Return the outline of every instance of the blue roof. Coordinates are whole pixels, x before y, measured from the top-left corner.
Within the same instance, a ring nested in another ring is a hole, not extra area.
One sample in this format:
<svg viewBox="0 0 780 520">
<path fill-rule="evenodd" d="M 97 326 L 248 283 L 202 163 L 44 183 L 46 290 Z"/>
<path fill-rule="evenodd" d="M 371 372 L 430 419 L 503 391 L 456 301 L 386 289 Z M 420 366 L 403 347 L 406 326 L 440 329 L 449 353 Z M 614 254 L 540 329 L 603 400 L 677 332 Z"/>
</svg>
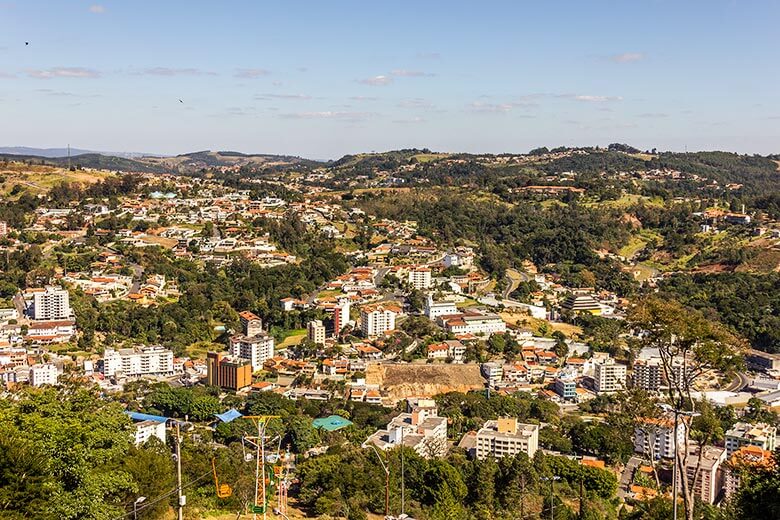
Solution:
<svg viewBox="0 0 780 520">
<path fill-rule="evenodd" d="M 349 426 L 353 424 L 352 422 L 340 416 L 336 415 L 331 415 L 331 416 L 322 418 L 318 418 L 313 420 L 313 426 L 316 428 L 322 428 L 328 431 L 335 431 Z"/>
<path fill-rule="evenodd" d="M 136 412 L 125 411 L 125 413 L 134 421 L 146 421 L 148 420 L 163 423 L 167 422 L 169 418 L 161 416 Z"/>
<path fill-rule="evenodd" d="M 215 414 L 216 417 L 221 421 L 225 423 L 229 423 L 238 418 L 242 417 L 243 415 L 235 409 L 231 407 L 231 409 L 221 414 Z"/>
</svg>

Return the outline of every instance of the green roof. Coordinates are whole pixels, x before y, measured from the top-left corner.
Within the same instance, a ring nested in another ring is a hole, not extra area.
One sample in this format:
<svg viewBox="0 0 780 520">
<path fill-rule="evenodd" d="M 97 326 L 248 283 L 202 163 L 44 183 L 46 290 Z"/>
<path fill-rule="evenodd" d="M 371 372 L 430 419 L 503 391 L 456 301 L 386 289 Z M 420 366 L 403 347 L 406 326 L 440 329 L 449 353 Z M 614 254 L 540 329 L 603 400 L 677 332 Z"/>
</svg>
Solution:
<svg viewBox="0 0 780 520">
<path fill-rule="evenodd" d="M 313 420 L 313 426 L 316 428 L 322 428 L 328 431 L 336 431 L 349 426 L 353 424 L 352 422 L 340 416 L 336 415 L 332 415 L 327 417 L 319 418 Z"/>
</svg>

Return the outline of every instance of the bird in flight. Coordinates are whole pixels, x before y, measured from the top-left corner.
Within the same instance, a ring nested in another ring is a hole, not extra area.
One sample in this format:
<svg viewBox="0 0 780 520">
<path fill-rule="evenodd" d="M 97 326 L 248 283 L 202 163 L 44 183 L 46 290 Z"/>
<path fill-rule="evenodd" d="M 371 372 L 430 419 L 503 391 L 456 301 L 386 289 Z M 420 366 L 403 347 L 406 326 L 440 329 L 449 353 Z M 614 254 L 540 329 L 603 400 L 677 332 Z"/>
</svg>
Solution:
<svg viewBox="0 0 780 520">
<path fill-rule="evenodd" d="M 26 40 L 25 45 L 28 46 L 29 44 L 28 40 L 27 42 Z"/>
<path fill-rule="evenodd" d="M 178 102 L 183 103 L 183 100 L 181 99 L 178 100 L 180 101 Z"/>
</svg>

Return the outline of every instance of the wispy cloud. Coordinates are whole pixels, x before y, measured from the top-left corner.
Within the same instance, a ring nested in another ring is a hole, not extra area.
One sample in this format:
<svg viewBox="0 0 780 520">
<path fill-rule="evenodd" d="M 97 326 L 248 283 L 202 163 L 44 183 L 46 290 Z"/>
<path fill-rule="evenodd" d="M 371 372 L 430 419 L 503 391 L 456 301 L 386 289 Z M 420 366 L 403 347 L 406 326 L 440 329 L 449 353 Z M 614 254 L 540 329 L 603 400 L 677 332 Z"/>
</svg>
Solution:
<svg viewBox="0 0 780 520">
<path fill-rule="evenodd" d="M 259 68 L 245 68 L 243 69 L 236 69 L 234 76 L 239 78 L 250 79 L 254 79 L 265 76 L 269 75 L 270 71 L 265 69 Z"/>
<path fill-rule="evenodd" d="M 638 115 L 637 117 L 644 118 L 664 118 L 668 117 L 668 114 L 664 113 L 655 112 L 653 113 L 643 113 Z"/>
<path fill-rule="evenodd" d="M 442 55 L 438 52 L 419 52 L 416 54 L 417 58 L 425 59 L 429 59 L 436 60 L 441 59 Z"/>
<path fill-rule="evenodd" d="M 373 77 L 357 80 L 359 83 L 371 86 L 387 86 L 393 82 L 393 78 L 385 75 L 378 75 Z"/>
<path fill-rule="evenodd" d="M 609 56 L 609 60 L 615 63 L 625 64 L 626 63 L 632 63 L 640 61 L 644 59 L 644 54 L 635 52 L 628 52 L 624 53 Z"/>
<path fill-rule="evenodd" d="M 96 14 L 102 14 L 106 12 L 106 8 L 102 5 L 96 4 L 89 6 L 89 12 Z"/>
<path fill-rule="evenodd" d="M 506 113 L 513 109 L 515 105 L 511 103 L 489 103 L 478 101 L 476 101 L 471 103 L 468 107 L 468 109 L 474 112 L 487 113 Z"/>
<path fill-rule="evenodd" d="M 353 101 L 358 101 L 362 102 L 375 101 L 379 99 L 377 97 L 369 96 L 352 96 L 348 98 Z"/>
<path fill-rule="evenodd" d="M 301 112 L 281 114 L 280 117 L 287 119 L 325 119 L 349 121 L 353 122 L 358 121 L 364 121 L 374 117 L 378 114 L 371 112 L 334 111 L 319 111 L 315 112 Z"/>
<path fill-rule="evenodd" d="M 400 101 L 397 106 L 400 108 L 413 109 L 429 109 L 435 106 L 429 101 L 425 99 L 421 98 L 412 98 L 410 99 L 405 99 Z"/>
<path fill-rule="evenodd" d="M 312 96 L 303 94 L 285 94 L 269 93 L 265 93 L 254 97 L 257 100 L 267 100 L 271 99 L 292 100 L 308 100 L 312 99 Z"/>
<path fill-rule="evenodd" d="M 578 101 L 592 103 L 600 103 L 622 101 L 623 98 L 619 96 L 589 95 L 577 94 L 560 94 L 556 97 Z"/>
<path fill-rule="evenodd" d="M 426 122 L 426 119 L 425 119 L 421 117 L 411 117 L 413 118 L 401 119 L 397 119 L 392 121 L 392 123 L 399 124 L 417 124 Z"/>
<path fill-rule="evenodd" d="M 27 71 L 28 76 L 38 79 L 67 78 L 96 78 L 100 76 L 99 72 L 93 69 L 78 67 L 54 67 L 56 68 L 44 69 L 32 69 Z"/>
<path fill-rule="evenodd" d="M 161 67 L 153 67 L 140 70 L 136 74 L 141 75 L 162 76 L 166 77 L 183 76 L 215 76 L 216 72 L 207 71 L 195 68 L 183 68 Z"/>
<path fill-rule="evenodd" d="M 14 78 L 17 76 L 14 74 L 8 73 L 0 71 L 0 78 L 5 78 L 7 79 Z"/>
<path fill-rule="evenodd" d="M 436 74 L 417 70 L 398 69 L 394 69 L 396 70 L 391 71 L 391 75 L 395 77 L 431 77 Z"/>
</svg>

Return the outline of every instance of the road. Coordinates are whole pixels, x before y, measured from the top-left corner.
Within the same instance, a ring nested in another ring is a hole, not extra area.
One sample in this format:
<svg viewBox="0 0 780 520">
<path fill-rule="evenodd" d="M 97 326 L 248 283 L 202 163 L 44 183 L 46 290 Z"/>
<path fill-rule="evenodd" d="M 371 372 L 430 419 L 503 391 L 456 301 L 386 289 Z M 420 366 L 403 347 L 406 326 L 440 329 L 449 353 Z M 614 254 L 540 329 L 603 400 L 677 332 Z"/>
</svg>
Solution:
<svg viewBox="0 0 780 520">
<path fill-rule="evenodd" d="M 502 293 L 502 299 L 508 299 L 510 294 L 515 291 L 520 282 L 526 282 L 531 278 L 525 273 L 514 269 L 508 268 L 505 273 L 506 278 L 509 280 L 509 283 Z"/>
<path fill-rule="evenodd" d="M 739 392 L 749 385 L 750 381 L 749 377 L 743 372 L 738 372 L 734 377 L 734 379 L 730 382 L 728 386 L 724 387 L 723 390 L 728 391 L 735 392 Z"/>
</svg>

